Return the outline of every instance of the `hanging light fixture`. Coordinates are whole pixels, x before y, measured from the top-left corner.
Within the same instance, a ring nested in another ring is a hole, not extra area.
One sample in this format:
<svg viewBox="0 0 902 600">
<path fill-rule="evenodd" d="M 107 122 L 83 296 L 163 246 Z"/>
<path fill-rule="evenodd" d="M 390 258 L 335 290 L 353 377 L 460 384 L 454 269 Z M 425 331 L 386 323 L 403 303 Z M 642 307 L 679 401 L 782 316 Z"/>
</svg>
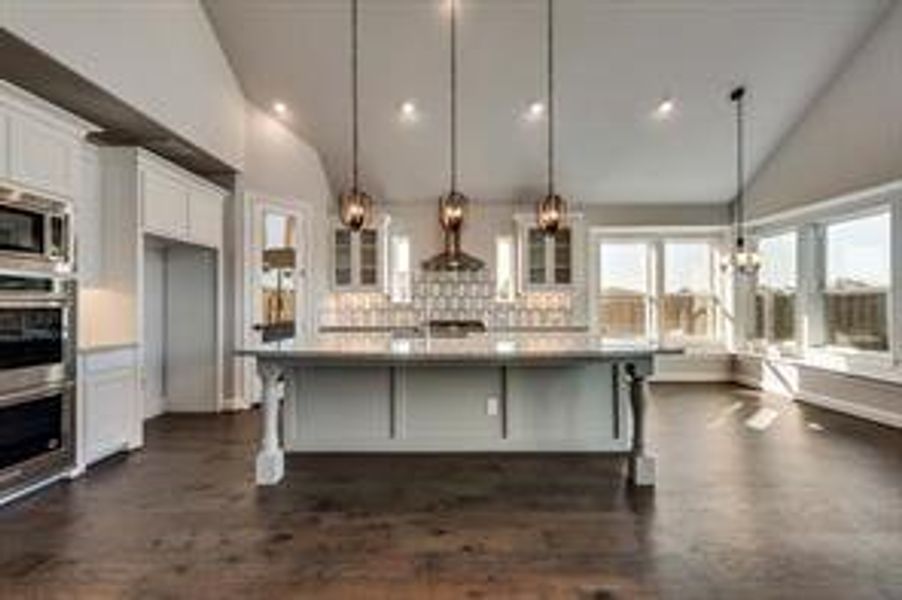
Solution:
<svg viewBox="0 0 902 600">
<path fill-rule="evenodd" d="M 421 265 L 425 271 L 444 272 L 478 271 L 484 268 L 483 261 L 462 251 L 461 246 L 461 232 L 469 199 L 458 190 L 457 143 L 457 5 L 459 0 L 449 0 L 450 20 L 450 76 L 449 80 L 450 102 L 450 164 L 449 175 L 450 191 L 439 199 L 439 220 L 444 236 L 444 251 L 424 261 Z"/>
<path fill-rule="evenodd" d="M 737 190 L 734 208 L 734 216 L 735 240 L 733 252 L 729 259 L 729 265 L 738 273 L 744 275 L 755 275 L 761 266 L 761 259 L 759 255 L 747 246 L 745 216 L 744 132 L 744 102 L 746 91 L 745 87 L 740 86 L 731 91 L 729 98 L 735 107 L 736 127 L 736 162 Z"/>
<path fill-rule="evenodd" d="M 557 232 L 566 216 L 567 204 L 563 197 L 557 194 L 555 190 L 555 109 L 554 86 L 554 23 L 553 0 L 547 0 L 547 14 L 546 18 L 547 34 L 546 48 L 547 53 L 547 191 L 545 196 L 537 205 L 537 221 L 540 229 L 548 235 L 552 235 Z"/>
<path fill-rule="evenodd" d="M 457 154 L 457 23 L 457 0 L 451 0 L 450 5 L 450 171 L 450 192 L 439 199 L 439 220 L 444 230 L 458 232 L 462 225 L 466 208 L 469 202 L 468 198 L 457 189 L 458 177 Z"/>
<path fill-rule="evenodd" d="M 352 84 L 352 157 L 353 169 L 351 189 L 342 194 L 339 199 L 340 219 L 343 225 L 353 231 L 358 231 L 365 227 L 370 221 L 372 212 L 372 199 L 367 193 L 360 189 L 359 182 L 359 123 L 358 58 L 358 0 L 351 0 L 351 62 Z"/>
</svg>

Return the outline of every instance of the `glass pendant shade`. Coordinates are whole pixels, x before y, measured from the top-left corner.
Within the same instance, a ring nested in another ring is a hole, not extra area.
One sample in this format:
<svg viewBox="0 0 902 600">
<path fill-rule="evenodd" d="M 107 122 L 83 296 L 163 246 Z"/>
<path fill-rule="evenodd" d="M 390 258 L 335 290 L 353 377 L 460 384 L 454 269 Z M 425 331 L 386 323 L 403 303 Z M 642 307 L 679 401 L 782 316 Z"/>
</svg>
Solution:
<svg viewBox="0 0 902 600">
<path fill-rule="evenodd" d="M 340 198 L 340 218 L 343 225 L 353 231 L 359 231 L 369 224 L 372 211 L 372 200 L 370 196 L 364 192 L 353 188 L 350 192 L 343 194 Z"/>
<path fill-rule="evenodd" d="M 559 194 L 548 194 L 539 204 L 537 214 L 537 221 L 540 229 L 548 235 L 554 235 L 559 229 L 566 216 L 566 202 Z"/>
<path fill-rule="evenodd" d="M 439 220 L 444 230 L 457 231 L 461 228 L 464 218 L 467 205 L 469 201 L 466 196 L 459 192 L 454 191 L 445 196 L 441 197 L 439 201 Z"/>
<path fill-rule="evenodd" d="M 746 276 L 753 276 L 760 270 L 762 263 L 761 256 L 756 252 L 747 248 L 743 239 L 737 239 L 735 247 L 724 263 L 724 268 L 731 268 L 738 274 Z"/>
</svg>

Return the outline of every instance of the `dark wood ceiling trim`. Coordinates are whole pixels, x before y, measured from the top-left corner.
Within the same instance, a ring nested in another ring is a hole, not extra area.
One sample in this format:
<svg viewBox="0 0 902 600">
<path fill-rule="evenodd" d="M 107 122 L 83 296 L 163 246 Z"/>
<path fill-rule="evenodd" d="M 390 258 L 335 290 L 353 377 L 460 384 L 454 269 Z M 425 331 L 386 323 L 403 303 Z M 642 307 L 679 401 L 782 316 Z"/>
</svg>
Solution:
<svg viewBox="0 0 902 600">
<path fill-rule="evenodd" d="M 214 183 L 231 188 L 236 174 L 235 169 L 72 70 L 41 50 L 34 47 L 5 29 L 0 29 L 0 75 L 9 82 L 100 127 L 101 131 L 89 135 L 89 141 L 101 145 L 130 145 L 143 147 Z"/>
</svg>

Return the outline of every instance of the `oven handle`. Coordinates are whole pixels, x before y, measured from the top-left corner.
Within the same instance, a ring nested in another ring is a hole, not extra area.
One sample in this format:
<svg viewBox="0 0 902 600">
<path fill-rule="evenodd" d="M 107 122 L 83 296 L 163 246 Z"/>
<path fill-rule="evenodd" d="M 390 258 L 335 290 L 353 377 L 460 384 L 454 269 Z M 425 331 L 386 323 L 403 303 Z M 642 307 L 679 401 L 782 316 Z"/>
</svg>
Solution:
<svg viewBox="0 0 902 600">
<path fill-rule="evenodd" d="M 27 295 L 11 297 L 0 294 L 0 308 L 66 308 L 71 304 L 71 300 L 63 294 L 45 295 L 37 296 Z"/>
<path fill-rule="evenodd" d="M 8 407 L 38 399 L 42 397 L 56 393 L 68 394 L 76 387 L 75 381 L 67 381 L 62 383 L 58 382 L 33 388 L 28 388 L 12 392 L 0 393 L 0 407 Z"/>
</svg>

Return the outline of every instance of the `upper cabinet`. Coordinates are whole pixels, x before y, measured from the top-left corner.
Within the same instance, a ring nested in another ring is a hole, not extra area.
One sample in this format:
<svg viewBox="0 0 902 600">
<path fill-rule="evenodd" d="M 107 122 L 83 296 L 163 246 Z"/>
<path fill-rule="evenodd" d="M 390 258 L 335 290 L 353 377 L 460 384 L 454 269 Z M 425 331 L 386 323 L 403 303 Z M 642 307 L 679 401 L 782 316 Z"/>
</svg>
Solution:
<svg viewBox="0 0 902 600">
<path fill-rule="evenodd" d="M 76 172 L 79 160 L 79 141 L 67 133 L 30 117 L 13 113 L 9 122 L 9 178 L 30 188 L 55 195 L 70 198 L 76 196 L 77 186 Z"/>
<path fill-rule="evenodd" d="M 383 219 L 378 225 L 353 232 L 335 222 L 332 230 L 332 280 L 333 288 L 343 290 L 377 291 L 385 286 L 384 275 L 387 253 L 385 248 L 387 219 Z"/>
<path fill-rule="evenodd" d="M 139 192 L 143 231 L 169 239 L 184 241 L 218 249 L 222 245 L 225 192 L 161 160 L 142 153 L 139 159 Z"/>
<path fill-rule="evenodd" d="M 2 84 L 0 88 L 0 178 L 12 184 L 26 188 L 36 193 L 74 200 L 80 192 L 79 173 L 83 137 L 90 128 L 86 123 L 8 84 Z"/>
<path fill-rule="evenodd" d="M 527 216 L 517 216 L 517 224 L 521 266 L 520 281 L 522 290 L 536 290 L 560 288 L 567 288 L 582 280 L 583 265 L 581 260 L 584 235 L 581 215 L 569 215 L 567 223 L 554 234 L 549 235 L 542 231 Z"/>
</svg>

